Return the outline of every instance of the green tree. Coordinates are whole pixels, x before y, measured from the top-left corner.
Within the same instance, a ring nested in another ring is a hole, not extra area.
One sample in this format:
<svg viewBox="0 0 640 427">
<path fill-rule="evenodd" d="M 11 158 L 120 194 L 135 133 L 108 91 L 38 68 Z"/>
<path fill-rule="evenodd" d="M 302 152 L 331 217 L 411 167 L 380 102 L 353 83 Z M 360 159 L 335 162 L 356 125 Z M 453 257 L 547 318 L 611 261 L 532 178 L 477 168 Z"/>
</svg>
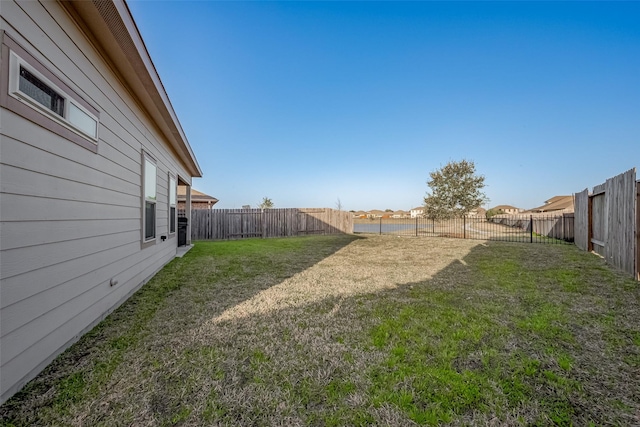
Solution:
<svg viewBox="0 0 640 427">
<path fill-rule="evenodd" d="M 451 161 L 443 167 L 430 173 L 430 179 L 427 183 L 431 190 L 424 199 L 426 217 L 438 220 L 456 217 L 468 214 L 472 210 L 477 208 L 489 200 L 483 191 L 485 177 L 476 173 L 474 161 L 462 160 L 460 161 Z"/>
<path fill-rule="evenodd" d="M 264 197 L 262 201 L 258 204 L 258 208 L 263 209 L 269 209 L 274 207 L 274 203 L 273 202 L 270 198 L 266 197 Z"/>
<path fill-rule="evenodd" d="M 487 219 L 492 218 L 492 217 L 497 215 L 504 214 L 504 211 L 501 209 L 491 209 L 486 212 L 486 217 Z"/>
</svg>

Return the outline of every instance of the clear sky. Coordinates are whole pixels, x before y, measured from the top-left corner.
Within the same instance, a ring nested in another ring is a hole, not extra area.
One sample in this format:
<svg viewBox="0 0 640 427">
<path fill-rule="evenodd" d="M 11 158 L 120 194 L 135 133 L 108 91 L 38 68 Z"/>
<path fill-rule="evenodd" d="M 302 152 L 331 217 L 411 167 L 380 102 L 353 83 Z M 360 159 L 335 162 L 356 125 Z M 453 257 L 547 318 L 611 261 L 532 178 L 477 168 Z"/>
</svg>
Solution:
<svg viewBox="0 0 640 427">
<path fill-rule="evenodd" d="M 408 209 L 422 204 L 430 172 L 453 160 L 474 160 L 478 173 L 486 177 L 488 205 L 509 204 L 524 208 L 536 207 L 555 195 L 572 194 L 640 165 L 640 2 L 262 2 L 158 1 L 131 0 L 127 2 L 204 174 L 193 187 L 221 200 L 215 207 L 232 208 L 258 204 L 265 195 L 278 207 L 335 207 L 339 197 L 344 210 Z"/>
</svg>

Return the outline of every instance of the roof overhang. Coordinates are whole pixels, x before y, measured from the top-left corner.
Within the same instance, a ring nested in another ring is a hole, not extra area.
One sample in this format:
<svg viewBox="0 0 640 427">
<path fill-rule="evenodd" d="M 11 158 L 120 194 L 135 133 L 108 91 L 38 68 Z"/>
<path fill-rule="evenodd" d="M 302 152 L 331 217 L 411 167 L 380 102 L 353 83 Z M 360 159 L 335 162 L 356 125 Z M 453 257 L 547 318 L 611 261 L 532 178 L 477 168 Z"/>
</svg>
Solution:
<svg viewBox="0 0 640 427">
<path fill-rule="evenodd" d="M 108 60 L 125 85 L 139 101 L 142 108 L 157 125 L 160 131 L 192 177 L 202 177 L 202 172 L 183 130 L 127 5 L 124 0 L 93 0 L 89 1 L 60 1 L 77 20 L 93 43 Z"/>
</svg>

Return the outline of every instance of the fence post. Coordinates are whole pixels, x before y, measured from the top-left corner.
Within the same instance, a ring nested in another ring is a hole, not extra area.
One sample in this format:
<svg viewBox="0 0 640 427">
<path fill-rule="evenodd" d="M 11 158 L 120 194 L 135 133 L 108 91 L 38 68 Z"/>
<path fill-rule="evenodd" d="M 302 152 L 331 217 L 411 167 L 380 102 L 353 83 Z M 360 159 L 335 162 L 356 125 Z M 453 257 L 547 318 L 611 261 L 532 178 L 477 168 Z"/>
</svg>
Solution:
<svg viewBox="0 0 640 427">
<path fill-rule="evenodd" d="M 416 227 L 415 232 L 417 238 L 418 235 L 418 216 L 416 216 Z"/>
<path fill-rule="evenodd" d="M 636 280 L 640 281 L 640 181 L 637 181 L 636 184 L 637 189 L 636 190 L 636 251 L 636 260 L 635 258 L 636 266 Z"/>
<path fill-rule="evenodd" d="M 463 239 L 466 239 L 466 215 L 463 215 Z"/>
<path fill-rule="evenodd" d="M 588 198 L 588 202 L 587 215 L 588 219 L 587 230 L 587 251 L 592 252 L 594 249 L 592 240 L 593 238 L 593 196 L 589 195 Z"/>
<path fill-rule="evenodd" d="M 220 238 L 224 240 L 226 240 L 229 226 L 228 222 L 229 220 L 226 211 L 221 210 L 220 213 L 221 220 L 220 235 L 219 239 Z"/>
<path fill-rule="evenodd" d="M 379 233 L 381 236 L 382 232 L 382 217 L 380 217 L 379 226 Z"/>
<path fill-rule="evenodd" d="M 530 215 L 530 243 L 533 243 L 533 217 L 534 216 Z"/>
</svg>

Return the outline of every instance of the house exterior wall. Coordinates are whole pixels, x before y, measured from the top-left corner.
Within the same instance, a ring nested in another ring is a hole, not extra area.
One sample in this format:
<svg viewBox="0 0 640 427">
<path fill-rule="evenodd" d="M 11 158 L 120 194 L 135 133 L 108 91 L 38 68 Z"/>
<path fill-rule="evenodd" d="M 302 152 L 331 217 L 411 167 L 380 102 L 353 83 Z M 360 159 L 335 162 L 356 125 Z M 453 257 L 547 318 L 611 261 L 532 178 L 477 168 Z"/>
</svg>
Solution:
<svg viewBox="0 0 640 427">
<path fill-rule="evenodd" d="M 16 2 L 3 0 L 0 23 L 4 51 L 16 43 L 99 112 L 98 150 L 87 149 L 6 108 L 1 107 L 0 212 L 0 403 L 5 401 L 65 349 L 126 299 L 176 255 L 177 235 L 168 233 L 168 173 L 190 185 L 191 176 L 149 114 L 145 111 L 113 67 L 69 13 L 57 2 Z M 152 244 L 142 245 L 142 162 L 144 152 L 157 161 L 157 204 L 156 237 Z M 164 242 L 159 236 L 169 236 Z"/>
</svg>

